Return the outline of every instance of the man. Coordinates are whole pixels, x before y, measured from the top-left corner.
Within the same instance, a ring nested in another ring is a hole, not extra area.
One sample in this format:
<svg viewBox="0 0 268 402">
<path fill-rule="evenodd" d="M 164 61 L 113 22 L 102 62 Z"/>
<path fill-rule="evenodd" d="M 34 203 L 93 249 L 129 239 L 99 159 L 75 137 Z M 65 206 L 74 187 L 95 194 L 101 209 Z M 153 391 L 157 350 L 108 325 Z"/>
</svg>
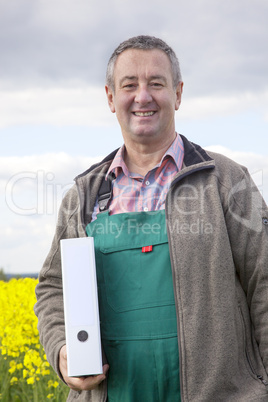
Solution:
<svg viewBox="0 0 268 402">
<path fill-rule="evenodd" d="M 246 169 L 223 156 L 206 151 L 175 132 L 174 113 L 179 109 L 183 87 L 178 61 L 172 49 L 160 39 L 148 36 L 139 36 L 125 41 L 114 51 L 107 68 L 106 92 L 110 110 L 117 115 L 124 141 L 123 147 L 109 155 L 104 160 L 76 178 L 76 183 L 63 200 L 55 236 L 51 250 L 40 273 L 35 310 L 39 320 L 40 337 L 50 362 L 58 374 L 71 388 L 68 400 L 95 401 L 149 402 L 162 401 L 212 402 L 219 401 L 268 401 L 268 249 L 267 245 L 268 223 L 268 210 Z M 104 375 L 80 378 L 68 378 L 67 371 L 59 242 L 61 238 L 83 237 L 94 236 L 99 297 L 102 344 L 108 364 L 104 364 Z"/>
</svg>

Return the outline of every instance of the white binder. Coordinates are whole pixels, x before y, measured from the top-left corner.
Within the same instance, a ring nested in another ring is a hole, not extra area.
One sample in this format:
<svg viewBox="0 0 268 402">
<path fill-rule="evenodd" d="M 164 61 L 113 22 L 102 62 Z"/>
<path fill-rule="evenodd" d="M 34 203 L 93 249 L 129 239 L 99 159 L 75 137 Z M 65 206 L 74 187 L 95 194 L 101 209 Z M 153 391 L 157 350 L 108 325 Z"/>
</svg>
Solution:
<svg viewBox="0 0 268 402">
<path fill-rule="evenodd" d="M 97 287 L 94 242 L 94 237 L 84 237 L 86 238 L 62 239 L 61 244 L 62 272 L 66 340 L 67 354 L 68 376 L 81 376 L 103 374 L 99 317 Z"/>
</svg>

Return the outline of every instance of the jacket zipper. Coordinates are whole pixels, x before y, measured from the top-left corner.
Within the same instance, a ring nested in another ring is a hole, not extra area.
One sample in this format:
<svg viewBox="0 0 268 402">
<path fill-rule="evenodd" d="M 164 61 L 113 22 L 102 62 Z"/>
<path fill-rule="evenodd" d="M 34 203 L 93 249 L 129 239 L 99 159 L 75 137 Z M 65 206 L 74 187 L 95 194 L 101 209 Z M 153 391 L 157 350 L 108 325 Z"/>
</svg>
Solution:
<svg viewBox="0 0 268 402">
<path fill-rule="evenodd" d="M 263 385 L 268 388 L 268 383 L 263 377 L 263 376 L 256 374 L 255 370 L 252 365 L 248 355 L 248 353 L 246 349 L 246 346 L 245 348 L 245 352 L 247 361 L 252 372 L 254 376 L 256 376 L 257 379 L 262 382 Z"/>
<path fill-rule="evenodd" d="M 183 402 L 184 400 L 183 390 L 182 371 L 182 349 L 180 337 L 180 332 L 181 334 L 180 327 L 181 327 L 179 319 L 179 315 L 178 302 L 177 293 L 175 287 L 175 272 L 174 267 L 173 260 L 171 257 L 170 262 L 171 260 L 172 271 L 173 281 L 174 295 L 176 303 L 175 308 L 176 306 L 177 321 L 178 333 L 178 337 L 179 359 L 179 365 L 180 385 L 181 401 Z M 187 172 L 176 178 L 172 181 L 171 185 L 166 197 L 166 201 L 170 192 L 172 187 L 180 181 L 189 175 L 190 175 L 198 171 L 204 170 L 211 169 L 215 167 L 214 165 L 207 165 L 202 167 L 194 168 L 192 169 Z M 168 209 L 167 207 L 168 203 L 167 202 L 165 203 L 166 207 L 166 219 L 168 214 Z M 169 238 L 169 232 L 167 227 L 168 236 Z"/>
<path fill-rule="evenodd" d="M 263 384 L 264 386 L 265 384 L 265 388 L 266 386 L 268 391 L 268 382 L 262 377 L 264 376 L 257 375 L 257 377 Z"/>
</svg>

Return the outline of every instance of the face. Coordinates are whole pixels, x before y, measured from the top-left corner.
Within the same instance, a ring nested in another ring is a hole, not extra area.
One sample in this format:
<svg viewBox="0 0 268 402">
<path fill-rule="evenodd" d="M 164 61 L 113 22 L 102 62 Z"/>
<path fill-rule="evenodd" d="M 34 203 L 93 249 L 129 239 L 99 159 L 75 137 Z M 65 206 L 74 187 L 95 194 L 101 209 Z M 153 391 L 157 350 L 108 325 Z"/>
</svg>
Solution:
<svg viewBox="0 0 268 402">
<path fill-rule="evenodd" d="M 106 87 L 106 91 L 110 108 L 113 113 L 116 113 L 122 132 L 125 144 L 132 142 L 152 144 L 161 143 L 161 145 L 170 143 L 175 137 L 175 127 L 174 116 L 175 112 L 179 107 L 181 100 L 183 82 L 174 88 L 173 83 L 171 65 L 168 56 L 162 51 L 158 49 L 148 50 L 132 49 L 128 49 L 118 56 L 114 70 L 114 91 L 110 88 Z"/>
</svg>

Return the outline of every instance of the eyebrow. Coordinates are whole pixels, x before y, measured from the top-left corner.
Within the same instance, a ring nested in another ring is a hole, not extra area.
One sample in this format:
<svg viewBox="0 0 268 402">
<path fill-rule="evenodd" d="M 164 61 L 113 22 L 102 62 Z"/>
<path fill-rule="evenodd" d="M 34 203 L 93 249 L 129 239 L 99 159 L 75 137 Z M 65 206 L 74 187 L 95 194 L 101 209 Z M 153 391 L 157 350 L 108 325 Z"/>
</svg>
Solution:
<svg viewBox="0 0 268 402">
<path fill-rule="evenodd" d="M 161 75 L 153 75 L 155 76 L 151 76 L 150 79 L 151 80 L 161 80 L 165 82 L 166 84 L 167 80 L 166 77 Z"/>
</svg>

